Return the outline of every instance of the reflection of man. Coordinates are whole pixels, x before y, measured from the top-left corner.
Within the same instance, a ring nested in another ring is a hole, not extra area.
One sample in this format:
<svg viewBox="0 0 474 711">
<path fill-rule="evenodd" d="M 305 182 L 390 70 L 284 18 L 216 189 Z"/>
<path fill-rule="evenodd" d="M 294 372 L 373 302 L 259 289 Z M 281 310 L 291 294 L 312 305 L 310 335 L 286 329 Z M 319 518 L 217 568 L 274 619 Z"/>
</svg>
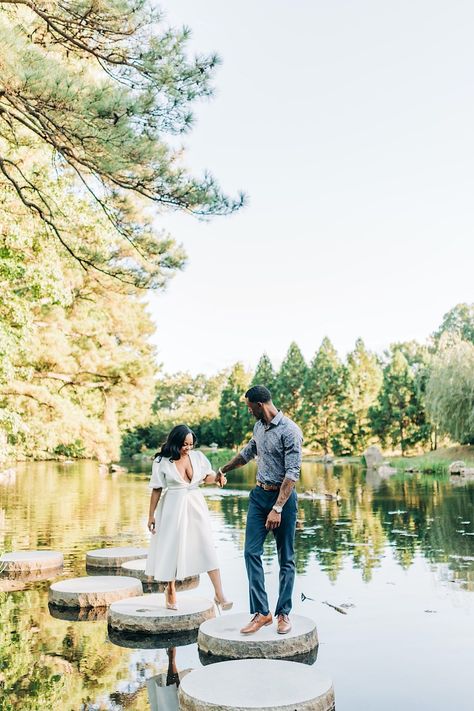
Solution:
<svg viewBox="0 0 474 711">
<path fill-rule="evenodd" d="M 289 618 L 295 574 L 294 551 L 294 541 L 297 513 L 297 498 L 294 486 L 299 476 L 301 461 L 302 433 L 296 424 L 274 406 L 270 391 L 264 386 L 258 385 L 249 389 L 245 396 L 249 410 L 257 420 L 253 432 L 253 437 L 240 453 L 218 471 L 218 477 L 224 481 L 226 473 L 245 464 L 257 456 L 257 486 L 250 492 L 245 541 L 245 559 L 249 584 L 250 609 L 253 616 L 250 622 L 240 631 L 244 634 L 252 634 L 265 625 L 271 624 L 272 620 L 265 588 L 264 573 L 261 559 L 265 539 L 269 530 L 274 531 L 280 568 L 279 579 L 279 595 L 275 612 L 278 619 L 277 631 L 281 634 L 289 633 L 291 626 Z"/>
</svg>

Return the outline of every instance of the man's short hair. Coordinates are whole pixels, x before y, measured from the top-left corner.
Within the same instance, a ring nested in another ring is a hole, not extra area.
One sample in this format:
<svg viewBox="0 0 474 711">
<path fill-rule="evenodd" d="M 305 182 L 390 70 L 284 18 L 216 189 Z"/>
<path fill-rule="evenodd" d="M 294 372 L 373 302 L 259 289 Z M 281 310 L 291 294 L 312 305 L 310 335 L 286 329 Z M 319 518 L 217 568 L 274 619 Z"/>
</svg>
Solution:
<svg viewBox="0 0 474 711">
<path fill-rule="evenodd" d="M 255 385 L 248 390 L 245 394 L 245 396 L 250 402 L 255 403 L 267 403 L 271 401 L 272 397 L 271 393 L 269 389 L 262 385 Z"/>
</svg>

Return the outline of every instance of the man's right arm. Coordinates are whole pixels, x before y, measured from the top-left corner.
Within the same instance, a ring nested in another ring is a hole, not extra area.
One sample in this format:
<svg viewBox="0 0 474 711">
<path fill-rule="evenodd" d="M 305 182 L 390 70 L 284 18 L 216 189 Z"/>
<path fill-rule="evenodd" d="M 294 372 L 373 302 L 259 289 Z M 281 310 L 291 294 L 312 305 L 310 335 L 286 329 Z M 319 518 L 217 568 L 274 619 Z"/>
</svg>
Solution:
<svg viewBox="0 0 474 711">
<path fill-rule="evenodd" d="M 218 477 L 221 473 L 225 475 L 228 472 L 245 465 L 246 464 L 257 455 L 257 451 L 255 439 L 252 438 L 243 450 L 218 470 Z"/>
</svg>

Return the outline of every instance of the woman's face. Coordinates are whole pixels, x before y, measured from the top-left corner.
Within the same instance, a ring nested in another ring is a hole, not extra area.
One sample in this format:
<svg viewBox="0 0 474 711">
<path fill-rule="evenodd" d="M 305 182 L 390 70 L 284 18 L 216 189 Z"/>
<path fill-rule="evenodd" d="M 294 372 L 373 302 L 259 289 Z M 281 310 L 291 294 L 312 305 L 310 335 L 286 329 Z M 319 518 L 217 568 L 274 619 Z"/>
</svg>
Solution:
<svg viewBox="0 0 474 711">
<path fill-rule="evenodd" d="M 183 456 L 187 455 L 189 452 L 193 447 L 193 437 L 191 433 L 188 433 L 181 448 L 180 449 L 180 455 Z"/>
</svg>

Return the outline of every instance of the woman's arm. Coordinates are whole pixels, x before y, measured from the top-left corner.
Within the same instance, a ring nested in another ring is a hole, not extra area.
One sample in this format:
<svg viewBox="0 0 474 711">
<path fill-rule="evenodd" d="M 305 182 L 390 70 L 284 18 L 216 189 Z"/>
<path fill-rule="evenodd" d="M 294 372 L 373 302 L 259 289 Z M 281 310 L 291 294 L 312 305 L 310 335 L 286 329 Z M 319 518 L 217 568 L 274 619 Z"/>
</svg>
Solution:
<svg viewBox="0 0 474 711">
<path fill-rule="evenodd" d="M 203 480 L 204 485 L 205 484 L 213 484 L 217 483 L 218 486 L 223 486 L 227 483 L 227 479 L 226 478 L 221 476 L 214 472 L 212 472 L 206 476 Z"/>
<path fill-rule="evenodd" d="M 162 488 L 155 489 L 154 487 L 151 494 L 147 527 L 152 534 L 156 533 L 155 528 L 155 521 L 154 514 L 162 493 Z"/>
</svg>

